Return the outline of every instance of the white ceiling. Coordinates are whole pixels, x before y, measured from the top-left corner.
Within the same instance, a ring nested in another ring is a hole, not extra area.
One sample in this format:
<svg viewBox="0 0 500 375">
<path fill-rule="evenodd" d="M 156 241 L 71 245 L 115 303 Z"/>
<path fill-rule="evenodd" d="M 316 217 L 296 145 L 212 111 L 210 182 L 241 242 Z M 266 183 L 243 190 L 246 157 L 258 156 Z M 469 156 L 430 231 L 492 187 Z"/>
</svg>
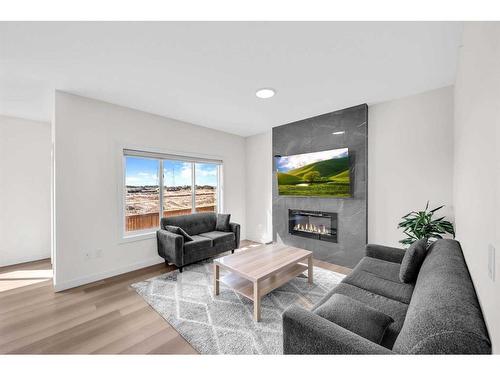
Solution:
<svg viewBox="0 0 500 375">
<path fill-rule="evenodd" d="M 57 89 L 244 136 L 260 133 L 275 126 L 365 102 L 369 104 L 401 97 L 449 85 L 454 83 L 458 50 L 461 40 L 462 23 L 448 22 L 119 22 L 0 22 L 0 114 L 45 121 L 51 121 L 53 91 Z M 264 100 L 255 97 L 255 91 L 262 87 L 272 87 L 278 92 L 272 99 Z"/>
</svg>

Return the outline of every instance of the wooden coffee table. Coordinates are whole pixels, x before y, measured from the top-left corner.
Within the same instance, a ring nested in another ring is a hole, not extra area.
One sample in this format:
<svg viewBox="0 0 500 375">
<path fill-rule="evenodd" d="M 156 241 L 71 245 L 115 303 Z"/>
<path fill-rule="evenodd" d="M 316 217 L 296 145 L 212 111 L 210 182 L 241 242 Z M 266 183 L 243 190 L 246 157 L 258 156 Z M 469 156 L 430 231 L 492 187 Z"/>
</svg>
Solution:
<svg viewBox="0 0 500 375">
<path fill-rule="evenodd" d="M 259 248 L 251 249 L 222 257 L 214 260 L 214 294 L 219 295 L 219 282 L 223 283 L 238 293 L 248 298 L 254 302 L 254 320 L 259 322 L 261 309 L 261 298 L 275 289 L 283 285 L 308 269 L 308 282 L 313 284 L 313 275 L 312 252 L 307 250 L 292 247 L 284 245 L 272 244 L 274 245 L 263 245 Z M 227 276 L 219 277 L 221 268 L 231 271 Z M 304 260 L 308 264 L 303 264 Z"/>
</svg>

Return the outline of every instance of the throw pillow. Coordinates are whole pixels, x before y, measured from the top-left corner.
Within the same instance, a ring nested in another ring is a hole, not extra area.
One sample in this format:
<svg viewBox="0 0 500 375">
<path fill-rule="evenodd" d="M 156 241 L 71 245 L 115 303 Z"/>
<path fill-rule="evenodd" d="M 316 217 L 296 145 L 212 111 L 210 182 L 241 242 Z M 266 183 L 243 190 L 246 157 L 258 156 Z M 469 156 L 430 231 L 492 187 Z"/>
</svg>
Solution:
<svg viewBox="0 0 500 375">
<path fill-rule="evenodd" d="M 217 214 L 216 229 L 216 231 L 230 231 L 229 225 L 230 219 L 231 214 Z"/>
<path fill-rule="evenodd" d="M 388 326 L 394 321 L 393 318 L 361 302 L 341 294 L 334 294 L 331 298 L 314 310 L 313 312 L 322 317 L 377 344 L 381 342 Z"/>
<path fill-rule="evenodd" d="M 185 242 L 189 242 L 194 240 L 190 235 L 181 228 L 177 226 L 170 225 L 166 225 L 165 228 L 167 230 L 173 233 L 181 235 L 184 237 Z"/>
<path fill-rule="evenodd" d="M 400 280 L 405 283 L 411 283 L 415 281 L 418 275 L 421 266 L 424 260 L 427 253 L 427 247 L 428 239 L 424 238 L 413 243 L 406 251 L 401 263 L 400 271 L 399 276 Z"/>
</svg>

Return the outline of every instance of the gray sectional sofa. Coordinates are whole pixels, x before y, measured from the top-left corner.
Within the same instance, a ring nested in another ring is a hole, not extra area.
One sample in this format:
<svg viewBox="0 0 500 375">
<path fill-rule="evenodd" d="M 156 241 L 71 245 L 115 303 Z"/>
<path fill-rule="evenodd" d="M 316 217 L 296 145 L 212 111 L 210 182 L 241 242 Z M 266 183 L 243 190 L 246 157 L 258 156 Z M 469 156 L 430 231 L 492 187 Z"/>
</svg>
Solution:
<svg viewBox="0 0 500 375">
<path fill-rule="evenodd" d="M 310 311 L 294 305 L 283 313 L 283 342 L 284 354 L 491 354 L 491 345 L 483 317 L 471 279 L 459 243 L 454 240 L 439 240 L 430 245 L 415 282 L 407 284 L 400 281 L 399 276 L 400 267 L 405 250 L 377 245 L 366 245 L 366 255 L 343 281 L 331 291 Z M 371 307 L 391 317 L 394 321 L 387 327 L 380 343 L 370 341 L 316 314 L 315 311 L 329 300 L 335 294 L 342 294 Z"/>
<path fill-rule="evenodd" d="M 239 247 L 240 237 L 240 225 L 235 223 L 228 223 L 226 230 L 216 230 L 217 220 L 217 213 L 196 213 L 188 215 L 169 217 L 161 219 L 161 229 L 157 231 L 157 238 L 158 254 L 165 259 L 165 263 L 172 263 L 179 267 L 180 272 L 182 272 L 182 267 L 189 264 L 206 259 L 227 251 L 233 251 Z M 173 232 L 167 229 L 172 226 L 182 228 L 189 236 L 193 240 L 186 240 L 185 236 Z"/>
</svg>

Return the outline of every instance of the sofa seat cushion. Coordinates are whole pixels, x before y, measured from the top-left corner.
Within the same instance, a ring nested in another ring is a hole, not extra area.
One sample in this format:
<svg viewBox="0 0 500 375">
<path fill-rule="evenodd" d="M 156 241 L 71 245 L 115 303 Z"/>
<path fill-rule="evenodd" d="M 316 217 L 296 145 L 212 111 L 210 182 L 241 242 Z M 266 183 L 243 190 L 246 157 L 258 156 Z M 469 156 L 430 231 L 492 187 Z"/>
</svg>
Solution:
<svg viewBox="0 0 500 375">
<path fill-rule="evenodd" d="M 357 266 L 342 282 L 364 289 L 368 291 L 406 304 L 410 303 L 414 287 L 414 283 L 410 284 L 392 280 L 362 269 Z"/>
<path fill-rule="evenodd" d="M 186 253 L 203 250 L 204 249 L 209 248 L 213 246 L 213 241 L 209 238 L 198 235 L 192 235 L 193 241 L 186 242 L 185 241 L 184 248 L 185 253 Z"/>
<path fill-rule="evenodd" d="M 400 269 L 400 264 L 374 258 L 369 257 L 365 257 L 357 264 L 356 268 L 376 275 L 384 279 L 400 283 L 401 281 L 399 277 Z"/>
<path fill-rule="evenodd" d="M 201 233 L 199 236 L 203 237 L 208 238 L 213 241 L 213 246 L 228 242 L 234 242 L 235 240 L 235 235 L 233 232 L 211 231 L 212 232 Z"/>
</svg>

